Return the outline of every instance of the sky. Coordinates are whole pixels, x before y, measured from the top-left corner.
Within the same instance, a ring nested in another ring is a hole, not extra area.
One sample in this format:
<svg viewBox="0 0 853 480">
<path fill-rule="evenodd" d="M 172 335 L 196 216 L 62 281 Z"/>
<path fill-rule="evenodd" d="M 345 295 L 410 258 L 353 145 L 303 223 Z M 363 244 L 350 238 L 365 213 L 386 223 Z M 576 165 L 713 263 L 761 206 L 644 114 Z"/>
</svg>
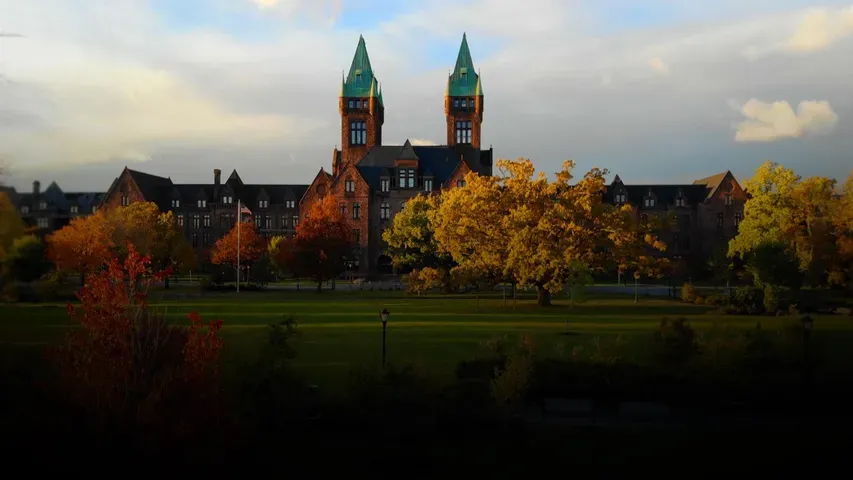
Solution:
<svg viewBox="0 0 853 480">
<path fill-rule="evenodd" d="M 259 183 L 310 183 L 321 167 L 331 170 L 332 150 L 341 143 L 338 98 L 342 71 L 348 70 L 360 33 L 365 39 L 371 62 L 382 87 L 385 107 L 384 144 L 446 143 L 443 94 L 449 69 L 454 65 L 462 35 L 466 32 L 476 68 L 480 71 L 485 98 L 483 144 L 499 158 L 530 158 L 541 171 L 555 173 L 565 159 L 575 160 L 579 174 L 593 167 L 605 168 L 628 184 L 687 183 L 728 169 L 744 180 L 766 159 L 782 163 L 804 176 L 821 175 L 844 179 L 853 168 L 853 60 L 853 2 L 786 0 L 525 0 L 77 0 L 0 0 L 0 69 L 0 163 L 6 174 L 0 181 L 27 192 L 35 180 L 58 183 L 65 191 L 105 191 L 125 166 L 186 183 L 212 182 L 213 169 L 238 170 L 244 181 Z"/>
</svg>

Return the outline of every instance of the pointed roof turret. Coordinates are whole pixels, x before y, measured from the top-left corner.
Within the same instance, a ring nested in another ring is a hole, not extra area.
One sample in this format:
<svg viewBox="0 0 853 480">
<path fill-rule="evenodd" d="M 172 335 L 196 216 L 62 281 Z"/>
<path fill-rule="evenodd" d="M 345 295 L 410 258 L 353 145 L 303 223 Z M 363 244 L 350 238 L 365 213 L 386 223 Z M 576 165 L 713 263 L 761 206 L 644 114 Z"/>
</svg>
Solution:
<svg viewBox="0 0 853 480">
<path fill-rule="evenodd" d="M 415 152 L 409 140 L 407 139 L 397 157 L 397 160 L 418 160 L 418 157 Z"/>
<path fill-rule="evenodd" d="M 350 97 L 361 98 L 378 97 L 376 90 L 378 82 L 374 75 L 367 51 L 364 38 L 360 35 L 359 40 L 351 65 L 349 72 L 343 82 L 341 94 L 342 97 Z"/>
<path fill-rule="evenodd" d="M 475 96 L 479 82 L 479 76 L 475 70 L 467 40 L 467 35 L 463 32 L 463 39 L 458 54 L 455 67 L 449 78 L 448 85 L 448 96 Z"/>
</svg>

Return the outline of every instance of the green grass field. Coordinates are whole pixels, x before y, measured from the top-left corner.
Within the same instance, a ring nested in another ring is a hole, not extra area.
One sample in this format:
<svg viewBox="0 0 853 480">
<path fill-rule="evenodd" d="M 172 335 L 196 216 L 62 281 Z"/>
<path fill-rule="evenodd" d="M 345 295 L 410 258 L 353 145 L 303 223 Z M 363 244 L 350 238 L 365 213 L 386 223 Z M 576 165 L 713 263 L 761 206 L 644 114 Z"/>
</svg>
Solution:
<svg viewBox="0 0 853 480">
<path fill-rule="evenodd" d="M 674 300 L 644 298 L 636 305 L 630 298 L 610 297 L 592 298 L 582 305 L 573 307 L 558 299 L 553 308 L 541 309 L 530 297 L 504 303 L 501 297 L 446 296 L 408 297 L 399 292 L 327 292 L 323 293 L 274 291 L 198 295 L 196 290 L 188 290 L 185 298 L 173 298 L 180 290 L 172 290 L 164 301 L 161 292 L 151 293 L 151 304 L 179 323 L 188 312 L 198 311 L 205 320 L 222 319 L 224 324 L 226 370 L 247 361 L 265 339 L 267 325 L 293 314 L 299 323 L 300 334 L 293 342 L 298 354 L 293 364 L 315 383 L 332 384 L 342 381 L 353 367 L 379 365 L 381 353 L 381 325 L 378 312 L 385 307 L 391 312 L 387 335 L 388 361 L 395 364 L 415 363 L 438 375 L 451 375 L 457 362 L 477 356 L 482 341 L 504 334 L 513 342 L 525 334 L 533 338 L 539 352 L 546 355 L 561 347 L 568 352 L 576 345 L 587 344 L 600 337 L 649 335 L 663 317 L 686 317 L 700 333 L 715 325 L 751 329 L 759 320 L 765 328 L 782 328 L 796 321 L 796 317 L 737 317 L 718 314 L 714 308 L 684 304 Z M 64 304 L 0 304 L 0 348 L 39 348 L 60 340 L 74 324 L 68 319 Z M 832 346 L 829 351 L 836 361 L 853 361 L 847 347 L 853 339 L 853 318 L 842 316 L 817 316 L 814 335 Z M 565 335 L 568 318 L 570 334 Z"/>
</svg>

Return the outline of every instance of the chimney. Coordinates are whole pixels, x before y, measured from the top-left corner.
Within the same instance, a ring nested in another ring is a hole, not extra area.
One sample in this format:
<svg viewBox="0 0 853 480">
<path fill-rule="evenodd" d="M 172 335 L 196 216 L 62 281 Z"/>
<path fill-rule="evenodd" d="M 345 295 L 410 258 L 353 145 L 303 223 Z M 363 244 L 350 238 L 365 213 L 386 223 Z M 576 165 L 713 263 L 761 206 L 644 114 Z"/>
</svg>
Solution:
<svg viewBox="0 0 853 480">
<path fill-rule="evenodd" d="M 39 195 L 40 193 L 40 182 L 38 181 L 34 181 L 33 184 L 33 194 L 35 195 Z"/>
<path fill-rule="evenodd" d="M 219 169 L 214 169 L 214 185 L 219 186 L 221 182 L 221 170 Z"/>
</svg>

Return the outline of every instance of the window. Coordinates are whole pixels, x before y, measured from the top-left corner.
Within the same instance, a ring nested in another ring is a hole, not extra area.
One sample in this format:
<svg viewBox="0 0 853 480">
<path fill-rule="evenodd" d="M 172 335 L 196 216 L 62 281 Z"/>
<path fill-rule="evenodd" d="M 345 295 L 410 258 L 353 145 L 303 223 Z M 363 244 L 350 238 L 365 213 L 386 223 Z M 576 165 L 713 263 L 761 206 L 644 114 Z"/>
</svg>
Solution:
<svg viewBox="0 0 853 480">
<path fill-rule="evenodd" d="M 380 208 L 380 219 L 385 220 L 390 219 L 390 204 L 386 202 L 382 202 Z"/>
<path fill-rule="evenodd" d="M 39 210 L 46 210 L 48 205 L 46 201 L 43 201 L 39 202 Z M 124 198 L 126 197 L 122 197 L 122 205 L 126 205 L 124 203 Z"/>
<path fill-rule="evenodd" d="M 178 226 L 183 227 L 184 225 L 184 216 L 182 215 L 178 215 L 177 218 L 177 222 Z"/>
<path fill-rule="evenodd" d="M 180 206 L 180 200 L 176 199 L 171 200 L 171 204 L 172 208 L 179 208 Z"/>
<path fill-rule="evenodd" d="M 456 121 L 456 143 L 461 144 L 467 144 L 471 143 L 472 121 Z"/>
<path fill-rule="evenodd" d="M 352 218 L 355 219 L 360 219 L 360 213 L 361 207 L 359 202 L 354 202 L 352 208 Z"/>
<path fill-rule="evenodd" d="M 353 100 L 349 100 L 348 103 L 348 108 L 352 109 L 354 108 L 354 104 Z"/>
<path fill-rule="evenodd" d="M 198 215 L 193 215 L 192 220 L 192 228 L 199 228 L 200 224 L 200 216 Z"/>
<path fill-rule="evenodd" d="M 466 186 L 466 184 L 465 180 L 458 180 L 456 186 L 457 184 L 457 187 L 461 188 Z"/>
<path fill-rule="evenodd" d="M 717 218 L 717 226 L 718 228 L 722 228 L 724 225 L 724 213 L 718 213 Z"/>
<path fill-rule="evenodd" d="M 70 207 L 70 213 L 75 214 L 79 213 L 79 208 L 77 205 L 73 205 L 71 206 Z"/>
<path fill-rule="evenodd" d="M 261 216 L 255 216 L 254 219 L 255 224 L 257 228 L 261 228 Z"/>
<path fill-rule="evenodd" d="M 227 214 L 220 214 L 219 225 L 220 228 L 229 228 L 228 219 L 229 218 Z"/>
<path fill-rule="evenodd" d="M 362 77 L 361 73 L 356 73 L 356 85 L 359 86 L 361 85 L 361 81 Z"/>
<path fill-rule="evenodd" d="M 286 208 L 291 209 L 295 208 L 295 200 L 287 200 L 285 203 Z"/>
<path fill-rule="evenodd" d="M 730 206 L 733 205 L 733 199 L 731 194 L 726 194 L 725 197 L 725 204 L 726 206 Z"/>
<path fill-rule="evenodd" d="M 341 215 L 345 216 L 347 212 L 346 204 L 344 203 L 340 203 L 339 206 L 339 208 Z"/>
<path fill-rule="evenodd" d="M 98 208 L 98 206 L 93 206 L 92 208 L 92 212 L 93 214 L 97 212 Z"/>
<path fill-rule="evenodd" d="M 467 99 L 462 99 L 461 103 L 461 107 L 463 108 L 467 108 Z"/>
<path fill-rule="evenodd" d="M 194 247 L 198 247 L 198 234 L 194 232 L 191 234 L 191 238 L 192 246 Z"/>
<path fill-rule="evenodd" d="M 198 200 L 197 203 L 197 207 L 200 208 L 206 208 L 207 206 L 206 200 Z"/>
<path fill-rule="evenodd" d="M 354 121 L 350 123 L 351 139 L 351 145 L 366 145 L 366 123 L 363 121 Z"/>
<path fill-rule="evenodd" d="M 646 214 L 641 214 L 641 222 L 644 226 L 645 225 L 648 223 L 648 215 Z"/>
<path fill-rule="evenodd" d="M 736 213 L 734 217 L 734 225 L 735 227 L 739 227 L 739 223 L 740 223 L 742 219 L 742 215 L 740 213 Z"/>
<path fill-rule="evenodd" d="M 48 219 L 43 217 L 39 217 L 41 218 L 37 218 L 37 227 L 40 228 L 48 228 Z"/>
<path fill-rule="evenodd" d="M 402 168 L 398 170 L 399 181 L 398 186 L 401 188 L 414 188 L 416 184 L 415 177 L 416 179 L 416 173 L 415 169 L 410 169 Z"/>
<path fill-rule="evenodd" d="M 350 193 L 354 192 L 354 187 L 355 181 L 349 178 L 345 180 L 345 192 Z"/>
<path fill-rule="evenodd" d="M 287 220 L 288 220 L 286 216 L 281 216 L 280 221 L 280 228 L 282 229 L 286 229 L 287 227 Z"/>
<path fill-rule="evenodd" d="M 677 207 L 685 207 L 686 203 L 684 198 L 678 197 L 680 198 L 676 198 L 676 202 L 675 202 Z"/>
<path fill-rule="evenodd" d="M 209 228 L 211 225 L 211 219 L 209 214 L 205 214 L 203 218 L 203 225 L 205 228 Z"/>
<path fill-rule="evenodd" d="M 358 229 L 353 229 L 353 237 L 354 243 L 359 244 L 360 242 L 360 230 Z"/>
<path fill-rule="evenodd" d="M 647 207 L 655 207 L 656 202 L 654 198 L 650 197 L 646 197 L 644 200 L 644 206 Z"/>
<path fill-rule="evenodd" d="M 390 189 L 390 180 L 388 179 L 382 179 L 380 182 L 380 191 L 383 192 L 388 192 Z"/>
<path fill-rule="evenodd" d="M 461 77 L 463 85 L 467 85 L 467 81 L 468 77 L 467 76 L 467 72 L 462 72 L 461 75 Z"/>
<path fill-rule="evenodd" d="M 203 245 L 206 246 L 210 245 L 210 234 L 207 232 L 203 232 Z"/>
<path fill-rule="evenodd" d="M 684 215 L 682 218 L 682 222 L 683 228 L 689 228 L 690 226 L 690 216 L 688 215 Z"/>
<path fill-rule="evenodd" d="M 264 228 L 267 229 L 272 229 L 273 227 L 273 217 L 271 216 L 266 216 L 264 220 Z"/>
<path fill-rule="evenodd" d="M 429 180 L 424 180 L 424 191 L 426 191 L 428 192 L 433 190 L 433 180 L 431 179 L 427 179 Z"/>
<path fill-rule="evenodd" d="M 622 193 L 616 194 L 615 201 L 618 204 L 622 204 L 626 203 L 627 199 L 627 198 L 626 194 Z"/>
<path fill-rule="evenodd" d="M 400 204 L 400 209 L 401 211 L 405 208 L 406 202 L 407 201 L 402 201 Z"/>
<path fill-rule="evenodd" d="M 222 199 L 222 203 L 225 204 L 232 204 L 233 202 L 233 197 L 231 196 L 223 196 Z"/>
<path fill-rule="evenodd" d="M 299 219 L 298 215 L 296 215 L 292 217 L 292 225 L 295 229 L 297 227 L 299 223 Z"/>
<path fill-rule="evenodd" d="M 267 200 L 261 200 L 257 203 L 259 204 L 259 208 L 268 208 L 269 206 L 269 201 Z"/>
<path fill-rule="evenodd" d="M 460 107 L 459 106 L 459 101 L 458 99 L 454 99 L 453 103 L 453 107 L 456 108 Z"/>
<path fill-rule="evenodd" d="M 29 212 L 29 206 L 25 206 L 27 205 L 21 207 L 21 213 L 24 214 L 28 214 Z"/>
</svg>

